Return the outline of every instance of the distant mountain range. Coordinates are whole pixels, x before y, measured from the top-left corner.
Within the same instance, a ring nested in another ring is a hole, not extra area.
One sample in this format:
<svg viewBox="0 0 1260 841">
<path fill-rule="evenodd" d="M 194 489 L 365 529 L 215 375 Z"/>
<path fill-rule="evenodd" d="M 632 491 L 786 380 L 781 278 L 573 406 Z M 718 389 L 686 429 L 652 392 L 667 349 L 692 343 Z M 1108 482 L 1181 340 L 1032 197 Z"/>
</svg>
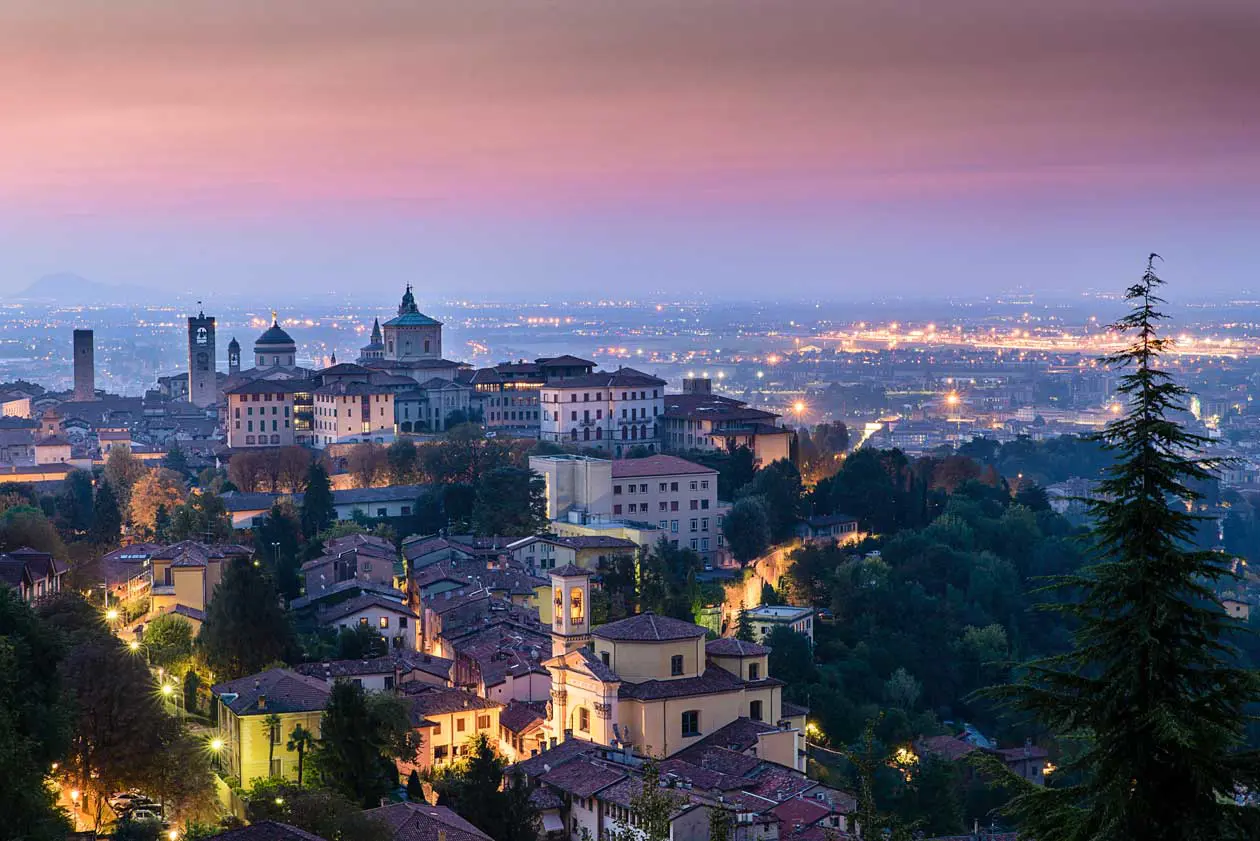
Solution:
<svg viewBox="0 0 1260 841">
<path fill-rule="evenodd" d="M 154 290 L 130 285 L 114 285 L 91 280 L 70 272 L 62 272 L 43 276 L 13 297 L 20 301 L 74 303 L 97 305 L 136 303 L 154 299 Z"/>
</svg>

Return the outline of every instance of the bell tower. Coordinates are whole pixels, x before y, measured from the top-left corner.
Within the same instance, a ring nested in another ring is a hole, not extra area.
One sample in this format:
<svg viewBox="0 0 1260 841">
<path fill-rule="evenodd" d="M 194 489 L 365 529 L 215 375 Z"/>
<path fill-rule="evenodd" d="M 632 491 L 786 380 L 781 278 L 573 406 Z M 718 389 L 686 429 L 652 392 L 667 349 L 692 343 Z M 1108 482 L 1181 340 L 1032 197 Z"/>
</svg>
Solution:
<svg viewBox="0 0 1260 841">
<path fill-rule="evenodd" d="M 199 311 L 198 316 L 187 318 L 188 332 L 188 399 L 193 405 L 204 408 L 215 404 L 219 399 L 216 373 L 215 344 L 215 318 L 205 316 L 203 311 Z"/>
<path fill-rule="evenodd" d="M 233 337 L 228 346 L 228 362 L 229 374 L 238 374 L 240 371 L 240 346 L 237 340 Z"/>
<path fill-rule="evenodd" d="M 590 612 L 589 596 L 591 572 L 573 564 L 550 570 L 552 593 L 552 656 L 560 656 L 587 646 L 591 640 L 589 616 Z"/>
</svg>

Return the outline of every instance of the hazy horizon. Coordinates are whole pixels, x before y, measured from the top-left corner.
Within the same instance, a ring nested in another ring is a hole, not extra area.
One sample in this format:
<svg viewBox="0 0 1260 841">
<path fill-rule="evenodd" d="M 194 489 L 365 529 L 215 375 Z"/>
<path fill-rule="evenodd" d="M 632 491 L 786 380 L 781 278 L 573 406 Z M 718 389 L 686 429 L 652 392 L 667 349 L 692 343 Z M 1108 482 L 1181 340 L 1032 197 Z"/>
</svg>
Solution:
<svg viewBox="0 0 1260 841">
<path fill-rule="evenodd" d="M 717 0 L 565 0 L 537 6 L 501 0 L 472 4 L 276 0 L 270 3 L 126 0 L 84 6 L 67 0 L 9 0 L 0 15 L 0 104 L 0 295 L 14 295 L 43 275 L 69 271 L 99 283 L 255 296 L 267 307 L 285 296 L 346 290 L 382 297 L 410 280 L 431 299 L 636 298 L 673 294 L 741 300 L 868 299 L 882 295 L 961 297 L 1032 288 L 1047 296 L 1119 287 L 1135 278 L 1148 251 L 1164 253 L 1168 281 L 1201 296 L 1257 288 L 1249 247 L 1260 212 L 1260 6 L 1238 0 L 1070 1 L 1047 7 L 979 0 L 952 3 Z"/>
</svg>

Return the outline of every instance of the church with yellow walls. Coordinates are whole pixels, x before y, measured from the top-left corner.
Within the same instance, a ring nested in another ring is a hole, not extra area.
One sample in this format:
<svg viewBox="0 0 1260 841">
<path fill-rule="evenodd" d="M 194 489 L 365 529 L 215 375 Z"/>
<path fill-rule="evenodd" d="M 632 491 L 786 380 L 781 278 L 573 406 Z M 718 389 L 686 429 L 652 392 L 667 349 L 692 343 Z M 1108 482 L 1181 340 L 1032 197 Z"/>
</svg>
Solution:
<svg viewBox="0 0 1260 841">
<path fill-rule="evenodd" d="M 640 753 L 665 758 L 678 753 L 733 724 L 756 731 L 755 756 L 804 771 L 805 765 L 805 711 L 782 702 L 783 683 L 768 674 L 768 648 L 729 638 L 706 641 L 706 630 L 698 625 L 649 612 L 593 628 L 589 627 L 590 571 L 573 565 L 551 570 L 553 656 L 543 663 L 551 673 L 550 699 L 544 726 L 549 747 L 574 738 L 605 745 L 628 746 Z"/>
</svg>

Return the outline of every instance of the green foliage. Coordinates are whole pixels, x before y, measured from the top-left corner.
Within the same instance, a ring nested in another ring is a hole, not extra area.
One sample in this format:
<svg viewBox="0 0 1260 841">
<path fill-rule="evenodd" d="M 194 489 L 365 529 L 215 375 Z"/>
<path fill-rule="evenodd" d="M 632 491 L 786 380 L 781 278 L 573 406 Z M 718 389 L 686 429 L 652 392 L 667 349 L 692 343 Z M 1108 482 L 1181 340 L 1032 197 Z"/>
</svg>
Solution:
<svg viewBox="0 0 1260 841">
<path fill-rule="evenodd" d="M 365 809 L 379 804 L 379 800 L 397 787 L 398 777 L 394 759 L 404 755 L 410 730 L 406 710 L 400 708 L 402 701 L 392 696 L 376 695 L 369 697 L 361 686 L 345 681 L 336 681 L 321 721 L 321 741 L 314 757 L 315 763 L 329 788 Z"/>
<path fill-rule="evenodd" d="M 413 802 L 420 803 L 425 802 L 424 791 L 417 769 L 413 769 L 409 774 L 406 786 L 406 792 L 408 800 Z"/>
<path fill-rule="evenodd" d="M 747 610 L 740 610 L 738 617 L 735 637 L 740 640 L 746 642 L 755 642 L 754 630 L 750 619 L 747 614 Z"/>
<path fill-rule="evenodd" d="M 443 509 L 448 519 L 449 528 L 456 533 L 466 533 L 471 531 L 477 495 L 477 488 L 471 484 L 458 482 L 446 485 L 442 488 Z"/>
<path fill-rule="evenodd" d="M 813 649 L 807 637 L 784 626 L 775 626 L 762 642 L 771 648 L 769 659 L 769 670 L 771 675 L 792 685 L 805 685 L 817 679 L 817 670 L 815 666 Z"/>
<path fill-rule="evenodd" d="M 631 822 L 618 829 L 606 832 L 608 841 L 670 841 L 670 821 L 673 814 L 684 802 L 681 797 L 668 788 L 661 787 L 659 765 L 653 760 L 649 760 L 642 766 L 642 784 L 638 791 L 631 796 L 630 807 Z"/>
<path fill-rule="evenodd" d="M 771 541 L 782 542 L 792 539 L 801 509 L 802 482 L 800 472 L 791 461 L 782 458 L 758 471 L 752 481 L 742 488 L 737 494 L 738 498 L 760 497 L 764 498 L 769 521 Z"/>
<path fill-rule="evenodd" d="M 640 609 L 645 612 L 649 611 L 688 621 L 694 621 L 694 608 L 698 592 L 695 576 L 702 568 L 702 561 L 696 552 L 671 545 L 666 539 L 662 538 L 653 550 L 642 558 L 640 565 Z"/>
<path fill-rule="evenodd" d="M 543 477 L 526 468 L 500 467 L 482 475 L 477 482 L 472 526 L 475 534 L 483 536 L 503 535 L 510 536 L 529 536 L 545 530 L 547 525 L 546 512 L 545 483 Z"/>
<path fill-rule="evenodd" d="M 391 484 L 408 484 L 413 482 L 417 479 L 419 465 L 418 452 L 414 442 L 406 438 L 400 438 L 390 444 L 386 451 L 386 460 Z"/>
<path fill-rule="evenodd" d="M 377 629 L 367 625 L 359 624 L 352 627 L 341 627 L 337 634 L 337 659 L 349 660 L 370 659 L 384 656 L 389 653 L 388 644 Z"/>
<path fill-rule="evenodd" d="M 279 605 L 279 598 L 272 580 L 250 561 L 242 558 L 230 559 L 207 608 L 206 617 L 199 636 L 199 643 L 206 661 L 219 680 L 231 680 L 261 671 L 270 663 L 283 659 L 292 645 L 292 632 L 286 615 Z"/>
<path fill-rule="evenodd" d="M 726 543 L 734 558 L 742 564 L 746 564 L 764 554 L 769 547 L 771 536 L 771 521 L 768 504 L 764 496 L 751 496 L 738 500 L 725 517 L 722 527 Z"/>
<path fill-rule="evenodd" d="M 70 827 L 43 781 L 48 768 L 65 754 L 70 738 L 70 714 L 60 691 L 59 665 L 66 651 L 64 642 L 52 627 L 41 621 L 10 587 L 0 587 L 0 747 L 0 808 L 6 837 L 45 841 L 64 838 Z"/>
<path fill-rule="evenodd" d="M 421 492 L 417 499 L 413 508 L 413 518 L 410 533 L 424 536 L 437 534 L 447 527 L 448 523 L 443 500 L 445 490 L 437 488 L 428 488 Z"/>
<path fill-rule="evenodd" d="M 387 826 L 369 817 L 363 812 L 360 804 L 335 791 L 315 788 L 304 788 L 276 780 L 265 780 L 257 783 L 245 795 L 247 819 L 252 823 L 268 820 L 286 823 L 322 838 L 340 841 L 388 841 L 392 836 Z"/>
<path fill-rule="evenodd" d="M 118 498 L 112 484 L 104 482 L 98 486 L 93 506 L 92 524 L 89 535 L 92 542 L 101 547 L 113 546 L 118 542 L 123 520 Z"/>
<path fill-rule="evenodd" d="M 187 458 L 177 441 L 172 444 L 170 449 L 163 458 L 162 467 L 175 472 L 186 478 L 190 475 L 190 470 Z"/>
<path fill-rule="evenodd" d="M 66 548 L 54 525 L 40 509 L 26 506 L 16 506 L 7 509 L 0 516 L 0 552 L 26 547 L 52 554 L 60 559 L 66 557 Z"/>
<path fill-rule="evenodd" d="M 223 501 L 218 494 L 211 491 L 192 493 L 184 504 L 176 506 L 171 513 L 167 537 L 171 541 L 193 540 L 210 543 L 226 542 L 231 539 L 232 531 L 231 521 Z"/>
<path fill-rule="evenodd" d="M 708 841 L 731 841 L 734 823 L 732 812 L 725 808 L 711 807 L 709 811 L 709 828 Z"/>
<path fill-rule="evenodd" d="M 56 510 L 57 518 L 64 531 L 74 534 L 81 534 L 89 531 L 93 525 L 94 492 L 91 472 L 76 469 L 67 474 L 61 492 L 56 499 Z"/>
<path fill-rule="evenodd" d="M 317 746 L 318 742 L 313 733 L 299 723 L 294 725 L 286 743 L 286 749 L 297 754 L 298 759 L 297 778 L 297 786 L 302 786 L 305 776 L 305 763 L 307 755 Z"/>
<path fill-rule="evenodd" d="M 303 535 L 310 540 L 330 527 L 336 518 L 330 481 L 326 469 L 319 461 L 313 461 L 309 467 L 304 495 L 300 513 L 300 524 Z"/>
<path fill-rule="evenodd" d="M 303 532 L 299 514 L 290 503 L 277 501 L 272 507 L 269 513 L 258 521 L 253 529 L 255 556 L 261 560 L 275 582 L 280 594 L 288 601 L 301 594 L 301 560 L 303 544 Z"/>
<path fill-rule="evenodd" d="M 192 653 L 194 632 L 191 623 L 182 616 L 171 613 L 159 614 L 144 627 L 143 641 L 147 648 L 151 664 L 165 669 L 170 672 L 182 674 Z"/>
<path fill-rule="evenodd" d="M 1228 640 L 1237 625 L 1225 615 L 1212 586 L 1230 576 L 1227 557 L 1189 547 L 1199 523 L 1186 509 L 1202 495 L 1191 486 L 1205 482 L 1215 463 L 1192 456 L 1206 441 L 1189 433 L 1169 417 L 1180 410 L 1187 391 L 1157 366 L 1169 343 L 1157 333 L 1162 315 L 1153 255 L 1143 278 L 1126 292 L 1132 309 L 1114 328 L 1133 335 L 1132 345 L 1105 361 L 1127 369 L 1119 384 L 1128 410 L 1096 438 L 1115 458 L 1100 484 L 1098 498 L 1090 504 L 1097 561 L 1076 574 L 1056 581 L 1077 597 L 1048 607 L 1074 628 L 1071 651 L 1028 663 L 1021 681 L 991 693 L 1064 737 L 1080 741 L 1080 749 L 1060 764 L 1066 784 L 1050 787 L 1022 785 L 1009 807 L 1029 835 L 1045 841 L 1109 838 L 1134 840 L 1255 838 L 1260 830 L 1260 815 L 1231 801 L 1236 791 L 1254 788 L 1260 779 L 1260 765 L 1254 752 L 1242 752 L 1245 712 L 1260 700 L 1260 681 L 1254 671 L 1237 667 Z"/>
</svg>

